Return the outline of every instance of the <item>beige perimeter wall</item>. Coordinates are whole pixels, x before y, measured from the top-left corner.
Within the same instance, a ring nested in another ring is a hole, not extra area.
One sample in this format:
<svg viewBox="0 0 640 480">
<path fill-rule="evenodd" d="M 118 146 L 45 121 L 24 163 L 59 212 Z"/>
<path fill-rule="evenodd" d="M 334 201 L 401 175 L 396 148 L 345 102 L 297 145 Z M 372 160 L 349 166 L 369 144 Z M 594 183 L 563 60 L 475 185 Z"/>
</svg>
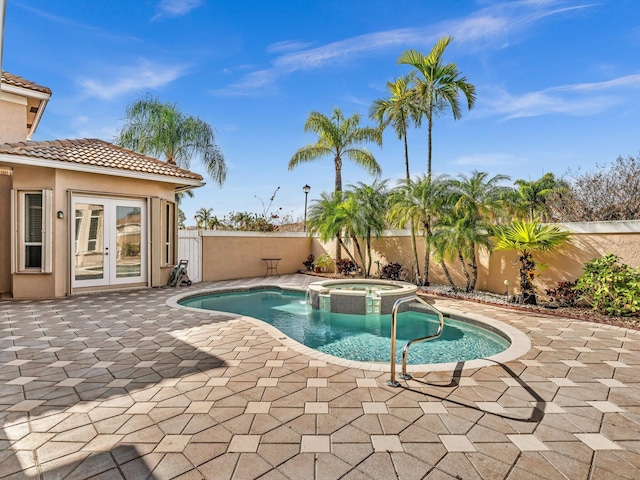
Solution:
<svg viewBox="0 0 640 480">
<path fill-rule="evenodd" d="M 203 280 L 208 281 L 263 276 L 266 272 L 265 263 L 262 258 L 281 258 L 278 267 L 279 274 L 294 273 L 304 268 L 302 263 L 310 253 L 317 256 L 326 253 L 334 256 L 335 248 L 334 242 L 322 243 L 316 238 L 308 238 L 302 233 L 268 233 L 203 231 Z M 552 255 L 541 254 L 534 257 L 541 266 L 536 282 L 539 293 L 563 280 L 574 280 L 582 274 L 584 263 L 594 258 L 613 253 L 621 257 L 622 261 L 633 267 L 640 267 L 640 221 L 625 221 L 621 222 L 597 222 L 566 224 L 560 225 L 572 233 L 570 242 L 561 250 Z M 491 252 L 481 249 L 478 253 L 478 289 L 498 293 L 505 293 L 504 281 L 508 279 L 510 294 L 517 293 L 519 264 L 515 252 Z M 412 257 L 409 232 L 403 231 L 392 231 L 373 241 L 373 259 L 383 265 L 390 262 L 398 262 L 411 275 Z M 461 287 L 466 283 L 458 261 L 449 261 L 447 265 L 456 284 Z M 440 266 L 432 260 L 429 280 L 433 283 L 447 284 L 446 279 Z M 418 238 L 418 250 L 421 272 L 424 266 L 424 242 Z M 374 263 L 371 272 L 374 277 L 379 267 Z M 348 248 L 353 251 L 353 244 Z M 343 252 L 343 259 L 348 256 Z"/>
</svg>

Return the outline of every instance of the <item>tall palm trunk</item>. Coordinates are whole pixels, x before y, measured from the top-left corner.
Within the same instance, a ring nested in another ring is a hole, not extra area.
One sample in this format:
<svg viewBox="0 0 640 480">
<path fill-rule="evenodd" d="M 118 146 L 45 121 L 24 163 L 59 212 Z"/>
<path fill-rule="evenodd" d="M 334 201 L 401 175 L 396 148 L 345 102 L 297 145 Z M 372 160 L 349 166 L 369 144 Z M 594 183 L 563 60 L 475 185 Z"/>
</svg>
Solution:
<svg viewBox="0 0 640 480">
<path fill-rule="evenodd" d="M 432 235 L 431 226 L 431 217 L 429 216 L 424 223 L 425 233 L 425 250 L 424 263 L 423 280 L 422 284 L 428 287 L 429 283 L 430 264 L 431 244 L 431 239 Z"/>
<path fill-rule="evenodd" d="M 367 264 L 366 273 L 365 277 L 369 277 L 370 275 L 372 263 L 371 244 L 371 237 L 370 233 L 368 233 L 366 239 L 366 248 Z"/>
<path fill-rule="evenodd" d="M 413 220 L 411 223 L 411 242 L 413 254 L 413 271 L 414 273 L 413 280 L 415 284 L 419 284 L 420 275 L 419 262 L 417 249 L 416 234 L 416 230 Z M 410 184 L 410 175 L 409 164 L 408 145 L 407 138 L 406 133 L 403 137 L 404 143 L 405 162 L 406 172 L 406 176 L 407 186 L 411 185 Z"/>
<path fill-rule="evenodd" d="M 351 238 L 354 243 L 354 246 L 357 252 L 360 259 L 360 260 L 362 275 L 364 277 L 366 273 L 365 270 L 365 259 L 362 252 L 359 242 L 356 235 L 352 234 L 351 233 Z"/>
<path fill-rule="evenodd" d="M 474 242 L 471 246 L 471 261 L 470 265 L 472 274 L 472 278 L 470 286 L 471 291 L 475 291 L 478 277 L 478 268 L 476 254 L 476 250 L 475 252 L 476 246 Z"/>
<path fill-rule="evenodd" d="M 457 287 L 454 282 L 452 278 L 449 270 L 444 260 L 440 260 L 440 265 L 448 281 L 449 285 L 454 292 L 457 291 Z"/>
<path fill-rule="evenodd" d="M 471 278 L 469 273 L 466 268 L 465 264 L 465 260 L 461 250 L 458 250 L 458 257 L 461 264 L 461 268 L 464 275 L 466 279 L 466 284 L 465 291 L 468 292 L 470 291 L 471 282 Z"/>
</svg>

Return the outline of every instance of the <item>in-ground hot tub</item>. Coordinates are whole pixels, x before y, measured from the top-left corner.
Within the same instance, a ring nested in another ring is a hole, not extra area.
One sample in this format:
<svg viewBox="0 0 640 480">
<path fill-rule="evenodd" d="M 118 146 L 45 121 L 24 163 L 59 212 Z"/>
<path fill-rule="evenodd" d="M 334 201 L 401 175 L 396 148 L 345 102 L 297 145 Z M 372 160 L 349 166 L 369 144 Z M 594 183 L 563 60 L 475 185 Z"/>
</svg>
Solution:
<svg viewBox="0 0 640 480">
<path fill-rule="evenodd" d="M 315 309 L 335 313 L 358 314 L 362 315 L 369 314 L 390 314 L 395 302 L 399 299 L 414 295 L 417 290 L 416 286 L 409 283 L 397 281 L 360 279 L 361 280 L 330 280 L 315 282 L 308 286 L 309 304 Z"/>
</svg>

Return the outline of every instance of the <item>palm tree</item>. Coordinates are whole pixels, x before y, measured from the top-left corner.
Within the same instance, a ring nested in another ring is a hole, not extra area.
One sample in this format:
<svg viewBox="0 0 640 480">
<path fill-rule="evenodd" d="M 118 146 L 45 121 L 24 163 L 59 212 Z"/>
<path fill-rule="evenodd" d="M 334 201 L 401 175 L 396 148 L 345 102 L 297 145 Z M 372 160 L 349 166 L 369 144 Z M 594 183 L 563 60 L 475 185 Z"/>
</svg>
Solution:
<svg viewBox="0 0 640 480">
<path fill-rule="evenodd" d="M 312 202 L 310 206 L 307 219 L 308 227 L 307 231 L 311 234 L 318 234 L 322 242 L 326 242 L 335 237 L 340 246 L 345 249 L 350 259 L 356 264 L 357 263 L 354 257 L 346 247 L 341 235 L 346 223 L 342 198 L 335 193 L 327 194 L 326 192 L 322 192 L 319 199 Z"/>
<path fill-rule="evenodd" d="M 413 89 L 413 83 L 415 79 L 415 75 L 412 71 L 409 75 L 403 76 L 395 80 L 395 82 L 387 82 L 387 88 L 390 94 L 388 98 L 375 100 L 369 110 L 369 117 L 377 122 L 382 131 L 388 126 L 392 126 L 397 134 L 399 140 L 403 140 L 406 175 L 406 180 L 408 184 L 410 180 L 409 158 L 407 136 L 407 130 L 412 123 L 417 126 L 420 126 L 422 114 Z"/>
<path fill-rule="evenodd" d="M 541 225 L 536 221 L 517 220 L 509 224 L 493 226 L 492 232 L 496 239 L 495 250 L 516 250 L 519 256 L 520 266 L 520 288 L 522 295 L 522 303 L 536 305 L 536 297 L 534 287 L 532 282 L 535 275 L 536 264 L 533 258 L 533 252 L 552 252 L 562 246 L 568 239 L 570 233 L 562 230 L 556 225 Z"/>
<path fill-rule="evenodd" d="M 397 64 L 405 64 L 413 66 L 417 72 L 418 78 L 415 92 L 422 108 L 423 114 L 427 118 L 428 138 L 428 164 L 427 173 L 430 177 L 432 173 L 432 137 L 433 119 L 449 105 L 455 120 L 461 119 L 460 93 L 466 97 L 468 109 L 473 109 L 476 97 L 476 87 L 467 81 L 466 77 L 461 76 L 455 63 L 443 64 L 443 57 L 444 51 L 451 41 L 453 37 L 446 36 L 439 39 L 428 55 L 412 49 L 404 51 L 397 60 Z"/>
<path fill-rule="evenodd" d="M 143 154 L 162 159 L 169 163 L 189 170 L 192 157 L 198 157 L 212 179 L 222 186 L 226 178 L 226 166 L 223 154 L 215 141 L 215 136 L 211 126 L 199 118 L 183 114 L 178 108 L 177 104 L 161 103 L 159 99 L 147 96 L 127 106 L 125 123 L 115 141 L 117 144 Z"/>
<path fill-rule="evenodd" d="M 293 155 L 288 164 L 288 169 L 291 170 L 302 163 L 313 161 L 326 156 L 333 156 L 335 172 L 335 186 L 334 193 L 340 198 L 342 190 L 342 170 L 343 160 L 348 159 L 364 168 L 367 172 L 375 176 L 380 175 L 381 169 L 372 153 L 366 149 L 360 146 L 367 142 L 374 142 L 381 146 L 382 139 L 380 130 L 372 127 L 360 127 L 360 115 L 356 113 L 347 119 L 338 107 L 334 107 L 333 112 L 328 116 L 315 111 L 311 112 L 305 124 L 304 130 L 317 134 L 318 138 L 317 142 L 301 148 Z M 340 259 L 340 240 L 338 239 L 336 246 L 336 259 Z"/>
<path fill-rule="evenodd" d="M 347 119 L 338 107 L 335 107 L 329 117 L 316 111 L 311 112 L 304 126 L 305 133 L 309 131 L 318 135 L 317 143 L 300 148 L 292 157 L 289 162 L 288 169 L 292 170 L 301 163 L 313 161 L 326 156 L 333 156 L 335 171 L 335 193 L 342 192 L 342 179 L 341 175 L 343 160 L 348 159 L 364 168 L 370 174 L 376 176 L 380 175 L 381 169 L 372 153 L 360 146 L 367 142 L 374 142 L 380 146 L 382 142 L 379 129 L 359 126 L 361 117 L 356 113 Z"/>
<path fill-rule="evenodd" d="M 566 181 L 556 179 L 553 173 L 547 172 L 539 180 L 529 181 L 520 178 L 514 182 L 517 187 L 515 200 L 516 204 L 516 208 L 526 215 L 530 222 L 537 218 L 543 221 L 549 221 L 549 208 L 547 201 L 554 193 L 561 192 L 569 188 Z"/>
<path fill-rule="evenodd" d="M 470 289 L 475 290 L 478 273 L 476 254 L 476 246 L 489 246 L 488 226 L 498 217 L 501 210 L 504 206 L 504 192 L 511 188 L 499 184 L 503 181 L 510 180 L 508 176 L 498 175 L 488 178 L 489 174 L 485 172 L 473 171 L 470 176 L 462 174 L 450 182 L 451 190 L 456 199 L 454 207 L 459 220 L 457 226 L 462 236 L 469 242 L 468 251 L 472 273 Z"/>
<path fill-rule="evenodd" d="M 403 182 L 390 193 L 388 218 L 391 224 L 399 228 L 404 228 L 408 225 L 423 232 L 425 247 L 424 268 L 421 283 L 427 286 L 429 280 L 432 219 L 437 217 L 443 204 L 446 200 L 447 190 L 446 176 L 438 176 L 434 178 L 428 176 L 420 176 L 415 180 L 411 180 L 408 185 Z M 414 274 L 418 271 L 414 263 Z M 413 244 L 414 252 L 416 252 L 416 248 Z M 417 252 L 413 256 L 417 259 Z"/>
<path fill-rule="evenodd" d="M 387 190 L 387 180 L 379 181 L 375 180 L 370 186 L 358 181 L 357 186 L 350 186 L 349 196 L 354 198 L 356 203 L 359 222 L 359 226 L 358 231 L 365 244 L 366 254 L 366 267 L 363 262 L 363 268 L 364 276 L 370 276 L 372 263 L 371 241 L 373 237 L 377 238 L 381 236 L 386 227 L 385 216 L 386 218 Z"/>
<path fill-rule="evenodd" d="M 370 118 L 376 120 L 381 130 L 392 125 L 399 139 L 403 141 L 405 162 L 406 178 L 407 187 L 410 185 L 409 155 L 407 137 L 407 131 L 411 123 L 420 127 L 422 113 L 414 93 L 413 86 L 415 75 L 412 71 L 409 75 L 403 76 L 392 82 L 387 82 L 387 88 L 390 94 L 388 98 L 374 100 L 369 112 Z M 414 280 L 420 278 L 419 264 L 416 243 L 416 233 L 414 225 L 410 225 L 413 254 L 413 262 Z"/>
<path fill-rule="evenodd" d="M 208 209 L 203 207 L 196 211 L 194 218 L 196 221 L 196 227 L 198 228 L 209 229 L 212 216 L 213 208 Z"/>
</svg>

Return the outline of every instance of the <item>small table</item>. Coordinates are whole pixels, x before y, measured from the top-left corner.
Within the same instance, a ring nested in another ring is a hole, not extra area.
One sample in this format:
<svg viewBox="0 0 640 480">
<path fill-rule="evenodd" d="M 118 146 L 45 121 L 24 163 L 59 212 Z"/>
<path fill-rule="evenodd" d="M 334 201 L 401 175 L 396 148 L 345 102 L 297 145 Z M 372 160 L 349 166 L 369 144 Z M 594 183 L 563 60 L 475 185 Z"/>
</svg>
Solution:
<svg viewBox="0 0 640 480">
<path fill-rule="evenodd" d="M 275 275 L 280 276 L 277 270 L 278 262 L 282 259 L 280 258 L 262 258 L 266 265 L 267 270 L 266 271 L 265 278 L 266 276 Z"/>
</svg>

